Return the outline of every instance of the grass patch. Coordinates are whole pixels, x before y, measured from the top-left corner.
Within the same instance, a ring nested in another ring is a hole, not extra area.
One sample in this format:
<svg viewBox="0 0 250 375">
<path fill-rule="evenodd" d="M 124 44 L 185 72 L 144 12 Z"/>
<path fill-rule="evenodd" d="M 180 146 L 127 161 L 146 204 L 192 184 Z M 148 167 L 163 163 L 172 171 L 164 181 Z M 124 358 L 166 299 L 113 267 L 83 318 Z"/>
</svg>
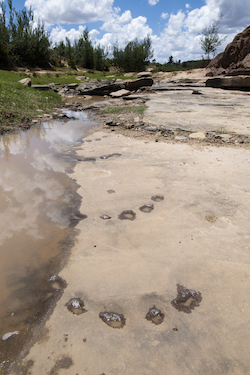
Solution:
<svg viewBox="0 0 250 375">
<path fill-rule="evenodd" d="M 221 128 L 216 130 L 216 133 L 219 134 L 227 134 L 228 133 L 227 130 L 221 127 Z"/>
<path fill-rule="evenodd" d="M 110 107 L 103 110 L 102 109 L 102 113 L 118 114 L 127 113 L 132 113 L 143 114 L 147 107 L 144 105 L 140 105 L 142 106 L 124 106 Z"/>
<path fill-rule="evenodd" d="M 0 134 L 2 134 L 12 130 L 17 127 L 21 127 L 24 120 L 28 121 L 34 118 L 39 114 L 48 113 L 54 110 L 52 109 L 61 105 L 62 101 L 60 96 L 52 91 L 38 91 L 32 88 L 26 87 L 19 83 L 18 81 L 27 76 L 23 73 L 4 71 L 0 70 Z M 38 113 L 37 108 L 42 111 Z"/>
<path fill-rule="evenodd" d="M 111 81 L 115 79 L 127 79 L 129 78 L 122 75 L 111 77 L 106 77 L 113 74 L 109 72 L 89 71 L 77 71 L 70 68 L 60 68 L 60 69 L 47 72 L 37 71 L 30 74 L 23 72 L 0 70 L 0 134 L 3 134 L 17 127 L 21 127 L 26 117 L 27 121 L 35 119 L 38 114 L 49 113 L 53 111 L 53 108 L 58 107 L 62 104 L 61 96 L 52 91 L 39 91 L 32 88 L 23 86 L 18 81 L 24 78 L 31 78 L 32 84 L 44 84 L 53 83 L 57 85 L 61 85 L 73 83 L 82 83 L 75 77 L 83 75 L 92 79 L 102 80 L 106 79 Z M 128 106 L 121 109 L 109 109 L 116 111 L 112 113 L 136 112 L 137 113 L 142 114 L 146 107 L 132 107 Z M 38 113 L 37 108 L 42 111 Z"/>
<path fill-rule="evenodd" d="M 36 84 L 45 85 L 49 83 L 53 83 L 56 85 L 64 85 L 74 83 L 83 83 L 86 81 L 81 81 L 76 78 L 79 76 L 85 76 L 90 79 L 105 80 L 113 81 L 115 79 L 124 79 L 122 80 L 129 79 L 123 75 L 116 75 L 113 77 L 108 77 L 113 74 L 109 72 L 95 71 L 87 71 L 85 70 L 81 71 L 77 71 L 70 68 L 60 68 L 54 72 L 54 70 L 45 72 L 41 71 L 35 71 L 28 74 L 23 73 L 25 72 L 12 72 L 0 71 L 1 76 L 1 72 L 5 72 L 3 74 L 8 76 L 8 79 L 12 79 L 14 82 L 19 76 L 18 80 L 25 78 L 31 78 L 32 84 Z M 134 79 L 137 77 L 128 77 L 130 79 Z"/>
</svg>

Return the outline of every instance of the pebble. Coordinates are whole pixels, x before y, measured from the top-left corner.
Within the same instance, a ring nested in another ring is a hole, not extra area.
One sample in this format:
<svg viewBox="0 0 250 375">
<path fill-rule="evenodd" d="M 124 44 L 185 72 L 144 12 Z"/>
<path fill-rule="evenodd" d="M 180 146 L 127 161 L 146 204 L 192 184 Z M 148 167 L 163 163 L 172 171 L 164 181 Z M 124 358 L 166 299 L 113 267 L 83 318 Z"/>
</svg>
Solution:
<svg viewBox="0 0 250 375">
<path fill-rule="evenodd" d="M 206 137 L 205 133 L 201 132 L 195 132 L 197 133 L 193 133 L 189 135 L 189 138 L 198 139 L 205 139 Z"/>
<path fill-rule="evenodd" d="M 2 336 L 2 340 L 4 340 L 4 341 L 8 339 L 9 338 L 14 335 L 18 335 L 19 333 L 19 331 L 15 331 L 13 332 L 9 332 L 5 334 Z"/>
<path fill-rule="evenodd" d="M 175 139 L 176 140 L 184 141 L 188 139 L 187 138 L 186 136 L 176 136 Z"/>
</svg>

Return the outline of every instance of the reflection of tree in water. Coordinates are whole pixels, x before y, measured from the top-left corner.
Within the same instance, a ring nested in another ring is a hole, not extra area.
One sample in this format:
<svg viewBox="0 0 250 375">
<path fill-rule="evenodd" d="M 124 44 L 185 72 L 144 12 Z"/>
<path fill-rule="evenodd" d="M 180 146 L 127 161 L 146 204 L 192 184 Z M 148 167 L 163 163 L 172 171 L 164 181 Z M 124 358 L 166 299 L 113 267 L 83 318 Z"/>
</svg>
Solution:
<svg viewBox="0 0 250 375">
<path fill-rule="evenodd" d="M 0 142 L 0 155 L 4 154 L 4 159 L 9 162 L 11 155 L 15 155 L 20 154 L 23 150 L 31 148 L 30 147 L 31 138 L 36 137 L 36 138 L 45 140 L 46 136 L 46 130 L 43 126 L 39 125 L 32 128 L 27 131 L 19 131 L 15 133 L 7 134 L 1 137 Z M 51 129 L 53 125 L 52 124 L 48 124 L 49 129 Z"/>
</svg>

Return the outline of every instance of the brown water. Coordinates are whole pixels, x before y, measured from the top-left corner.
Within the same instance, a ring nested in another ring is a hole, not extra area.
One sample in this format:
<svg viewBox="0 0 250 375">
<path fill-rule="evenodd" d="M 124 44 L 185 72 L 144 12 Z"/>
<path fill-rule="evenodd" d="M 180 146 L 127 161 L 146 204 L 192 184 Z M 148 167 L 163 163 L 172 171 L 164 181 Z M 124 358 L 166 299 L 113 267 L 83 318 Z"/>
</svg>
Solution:
<svg viewBox="0 0 250 375">
<path fill-rule="evenodd" d="M 69 121 L 65 123 L 56 121 L 49 123 L 44 123 L 27 131 L 0 137 L 0 218 L 1 222 L 0 243 L 1 255 L 0 274 L 0 373 L 5 368 L 14 355 L 18 355 L 22 347 L 31 339 L 30 332 L 43 321 L 47 314 L 53 307 L 55 302 L 60 296 L 65 286 L 54 288 L 50 279 L 60 270 L 73 242 L 76 231 L 75 227 L 79 220 L 85 217 L 79 213 L 80 198 L 76 192 L 77 187 L 75 182 L 69 178 L 67 174 L 75 164 L 74 152 L 76 145 L 80 143 L 87 129 L 95 124 L 83 113 L 77 113 L 78 120 Z M 14 340 L 2 339 L 6 333 L 16 332 Z M 69 115 L 75 115 L 71 111 Z"/>
</svg>

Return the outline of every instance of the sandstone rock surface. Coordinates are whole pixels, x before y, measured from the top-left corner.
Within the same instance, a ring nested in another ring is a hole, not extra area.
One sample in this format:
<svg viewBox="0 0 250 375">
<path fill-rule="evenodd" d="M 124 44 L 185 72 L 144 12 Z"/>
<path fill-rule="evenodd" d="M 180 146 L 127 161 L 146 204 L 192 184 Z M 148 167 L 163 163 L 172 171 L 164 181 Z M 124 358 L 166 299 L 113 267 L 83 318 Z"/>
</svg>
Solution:
<svg viewBox="0 0 250 375">
<path fill-rule="evenodd" d="M 236 35 L 233 41 L 228 44 L 224 52 L 216 56 L 210 63 L 208 67 L 212 70 L 213 75 L 223 74 L 232 75 L 246 75 L 250 74 L 250 25 L 244 31 Z"/>
</svg>

